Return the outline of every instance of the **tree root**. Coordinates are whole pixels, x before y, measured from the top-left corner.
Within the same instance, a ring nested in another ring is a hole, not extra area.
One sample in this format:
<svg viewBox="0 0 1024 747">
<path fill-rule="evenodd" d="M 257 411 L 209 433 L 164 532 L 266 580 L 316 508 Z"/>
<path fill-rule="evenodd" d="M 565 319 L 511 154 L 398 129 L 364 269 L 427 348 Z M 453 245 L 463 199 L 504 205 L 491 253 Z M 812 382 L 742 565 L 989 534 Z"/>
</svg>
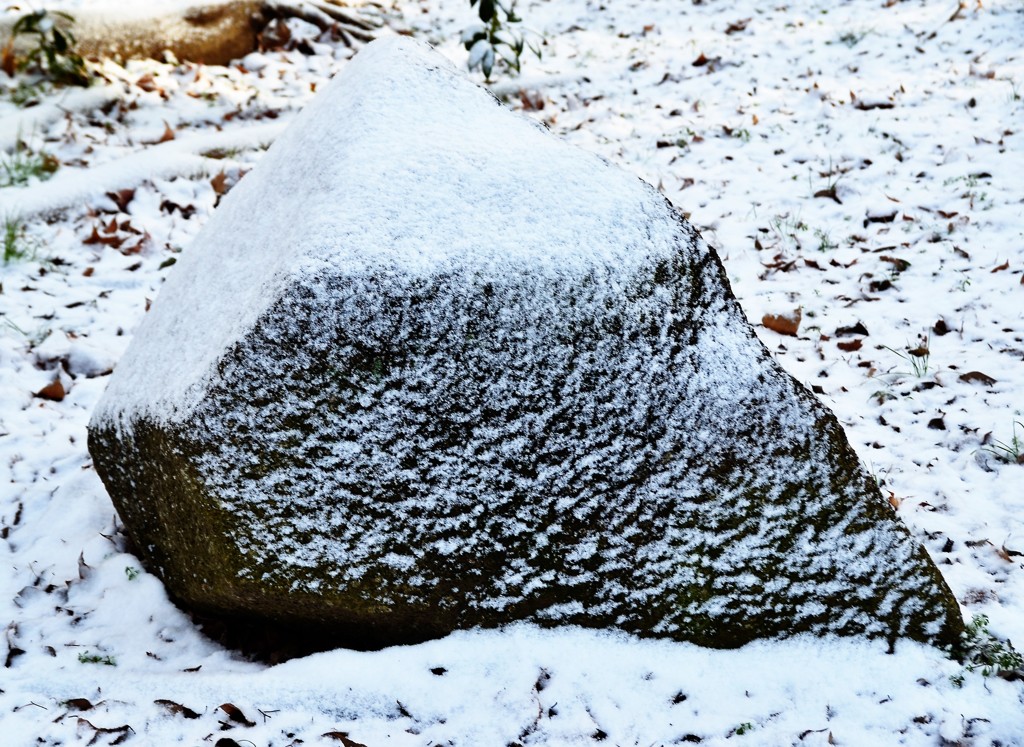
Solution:
<svg viewBox="0 0 1024 747">
<path fill-rule="evenodd" d="M 372 41 L 374 37 L 372 32 L 383 24 L 379 15 L 359 15 L 353 11 L 328 0 L 262 0 L 262 13 L 268 17 L 295 17 L 315 25 L 323 31 L 335 30 L 362 42 Z"/>
<path fill-rule="evenodd" d="M 130 6 L 115 13 L 83 9 L 75 15 L 73 25 L 57 16 L 58 25 L 68 27 L 75 38 L 77 52 L 87 58 L 109 58 L 121 61 L 138 58 L 166 59 L 170 54 L 174 59 L 213 64 L 225 64 L 258 49 L 260 32 L 275 18 L 297 18 L 310 23 L 325 31 L 329 30 L 347 46 L 353 47 L 373 39 L 373 31 L 383 25 L 383 14 L 379 6 L 368 4 L 352 7 L 342 5 L 336 0 L 207 0 L 167 12 L 152 11 Z M 0 19 L 0 48 L 9 40 L 16 16 Z"/>
</svg>

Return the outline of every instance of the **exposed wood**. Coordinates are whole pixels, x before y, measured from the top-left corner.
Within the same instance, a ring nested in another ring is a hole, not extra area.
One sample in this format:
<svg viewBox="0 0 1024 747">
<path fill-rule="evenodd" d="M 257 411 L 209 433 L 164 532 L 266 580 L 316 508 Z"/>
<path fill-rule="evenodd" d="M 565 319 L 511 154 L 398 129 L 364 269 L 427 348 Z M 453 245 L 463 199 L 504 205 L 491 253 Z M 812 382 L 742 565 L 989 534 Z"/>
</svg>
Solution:
<svg viewBox="0 0 1024 747">
<path fill-rule="evenodd" d="M 77 42 L 77 51 L 85 57 L 125 60 L 136 58 L 165 58 L 169 52 L 175 59 L 215 64 L 225 64 L 258 49 L 258 33 L 274 18 L 298 18 L 316 25 L 323 30 L 333 29 L 346 44 L 352 45 L 373 39 L 373 30 L 381 25 L 379 10 L 373 6 L 348 7 L 329 0 L 210 0 L 184 5 L 171 11 L 128 5 L 117 9 L 116 13 L 83 9 L 75 13 L 71 30 Z M 16 17 L 0 19 L 0 48 L 7 41 Z M 57 17 L 59 25 L 68 27 L 68 22 Z"/>
</svg>

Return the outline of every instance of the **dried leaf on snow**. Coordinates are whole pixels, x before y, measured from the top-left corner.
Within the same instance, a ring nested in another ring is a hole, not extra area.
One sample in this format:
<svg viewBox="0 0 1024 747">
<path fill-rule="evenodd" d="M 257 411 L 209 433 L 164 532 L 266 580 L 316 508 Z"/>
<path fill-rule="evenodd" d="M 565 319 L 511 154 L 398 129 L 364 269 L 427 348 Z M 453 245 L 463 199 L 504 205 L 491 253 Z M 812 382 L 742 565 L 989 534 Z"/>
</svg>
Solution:
<svg viewBox="0 0 1024 747">
<path fill-rule="evenodd" d="M 323 737 L 340 741 L 344 747 L 367 747 L 363 744 L 350 739 L 347 732 L 336 731 L 332 731 L 320 735 Z"/>
<path fill-rule="evenodd" d="M 180 715 L 187 719 L 196 719 L 200 718 L 200 714 L 184 705 L 165 699 L 158 699 L 153 702 L 162 707 L 174 715 Z"/>
<path fill-rule="evenodd" d="M 65 701 L 63 704 L 70 709 L 78 711 L 87 711 L 95 707 L 88 699 L 82 698 L 72 698 Z"/>
<path fill-rule="evenodd" d="M 59 377 L 54 380 L 54 381 L 40 389 L 34 396 L 51 401 L 60 402 L 66 397 L 66 391 Z"/>
<path fill-rule="evenodd" d="M 765 314 L 762 319 L 762 323 L 765 327 L 783 335 L 796 336 L 802 317 L 802 310 L 798 308 L 788 314 Z"/>
<path fill-rule="evenodd" d="M 986 386 L 990 386 L 996 384 L 997 380 L 979 371 L 970 371 L 959 376 L 959 379 L 967 383 L 978 383 Z"/>
<path fill-rule="evenodd" d="M 231 703 L 224 703 L 219 706 L 219 709 L 225 712 L 230 720 L 235 723 L 250 727 L 255 726 L 255 723 L 247 719 L 244 714 L 238 707 Z"/>
<path fill-rule="evenodd" d="M 840 327 L 835 330 L 834 336 L 838 337 L 856 335 L 868 336 L 869 334 L 868 330 L 861 322 L 857 322 L 855 325 Z"/>
</svg>

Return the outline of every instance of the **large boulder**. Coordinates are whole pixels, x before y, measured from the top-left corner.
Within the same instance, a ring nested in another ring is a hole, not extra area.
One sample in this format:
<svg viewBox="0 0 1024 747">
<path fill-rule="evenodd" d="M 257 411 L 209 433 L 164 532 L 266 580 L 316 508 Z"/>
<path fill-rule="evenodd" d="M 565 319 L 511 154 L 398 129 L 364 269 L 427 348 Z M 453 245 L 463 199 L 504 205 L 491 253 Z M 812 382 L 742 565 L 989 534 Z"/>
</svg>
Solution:
<svg viewBox="0 0 1024 747">
<path fill-rule="evenodd" d="M 120 363 L 90 423 L 89 450 L 143 559 L 181 603 L 197 610 L 330 630 L 354 645 L 386 645 L 519 620 L 606 627 L 723 647 L 800 633 L 903 637 L 952 644 L 963 627 L 957 605 L 936 569 L 865 474 L 834 416 L 773 361 L 741 314 L 716 254 L 651 186 L 506 110 L 422 44 L 396 37 L 371 44 L 323 91 L 225 200 L 174 270 Z"/>
</svg>

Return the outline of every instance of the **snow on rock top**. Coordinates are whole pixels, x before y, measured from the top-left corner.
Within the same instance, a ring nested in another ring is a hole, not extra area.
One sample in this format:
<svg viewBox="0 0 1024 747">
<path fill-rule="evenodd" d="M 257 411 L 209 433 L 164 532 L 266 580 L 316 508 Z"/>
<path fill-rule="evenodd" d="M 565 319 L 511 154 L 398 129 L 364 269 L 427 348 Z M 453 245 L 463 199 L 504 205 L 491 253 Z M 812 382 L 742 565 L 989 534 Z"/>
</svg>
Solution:
<svg viewBox="0 0 1024 747">
<path fill-rule="evenodd" d="M 636 267 L 675 252 L 675 218 L 650 202 L 645 184 L 602 160 L 566 147 L 529 119 L 510 115 L 497 104 L 480 106 L 481 90 L 469 81 L 452 76 L 449 64 L 410 39 L 392 38 L 370 45 L 301 114 L 294 125 L 274 143 L 254 174 L 241 182 L 228 196 L 169 280 L 139 337 L 153 336 L 178 350 L 174 367 L 132 362 L 132 356 L 163 356 L 161 348 L 133 347 L 96 418 L 144 408 L 151 417 L 172 419 L 189 411 L 203 397 L 202 386 L 224 348 L 249 331 L 258 317 L 293 283 L 332 267 L 351 276 L 396 272 L 404 275 L 435 274 L 456 266 L 474 266 L 482 273 L 500 276 L 529 267 L 532 273 L 586 272 L 590 268 Z M 645 211 L 654 226 L 636 224 L 635 211 Z"/>
<path fill-rule="evenodd" d="M 653 188 L 510 113 L 421 43 L 397 37 L 372 43 L 315 100 L 227 198 L 179 263 L 118 367 L 90 425 L 90 448 L 98 470 L 145 559 L 180 601 L 204 610 L 316 628 L 354 645 L 384 645 L 521 619 L 623 629 L 725 647 L 799 632 L 853 634 L 954 643 L 962 626 L 957 606 L 934 566 L 872 487 L 833 416 L 773 362 L 741 315 L 716 255 Z"/>
</svg>

